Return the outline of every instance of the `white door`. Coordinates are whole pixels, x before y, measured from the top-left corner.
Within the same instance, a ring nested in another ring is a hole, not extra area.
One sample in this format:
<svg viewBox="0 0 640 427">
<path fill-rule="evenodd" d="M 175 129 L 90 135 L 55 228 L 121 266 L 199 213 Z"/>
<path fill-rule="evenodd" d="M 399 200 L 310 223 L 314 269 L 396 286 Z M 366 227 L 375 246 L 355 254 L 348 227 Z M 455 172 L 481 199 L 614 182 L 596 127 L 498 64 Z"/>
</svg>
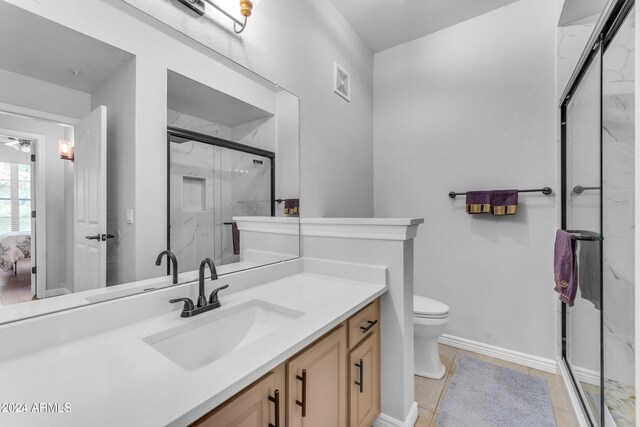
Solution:
<svg viewBox="0 0 640 427">
<path fill-rule="evenodd" d="M 106 286 L 106 144 L 106 130 L 107 110 L 105 106 L 100 106 L 75 125 L 74 138 L 74 244 L 74 292 L 100 288 Z"/>
<path fill-rule="evenodd" d="M 38 293 L 37 280 L 37 276 L 35 273 L 33 268 L 36 264 L 37 257 L 36 220 L 32 213 L 31 224 L 31 286 L 32 294 L 38 298 L 45 298 L 44 289 L 41 289 Z M 31 210 L 32 212 L 37 210 L 36 190 L 38 176 L 36 172 L 35 154 L 41 142 L 39 140 L 35 140 L 31 145 L 30 181 L 30 190 Z"/>
</svg>

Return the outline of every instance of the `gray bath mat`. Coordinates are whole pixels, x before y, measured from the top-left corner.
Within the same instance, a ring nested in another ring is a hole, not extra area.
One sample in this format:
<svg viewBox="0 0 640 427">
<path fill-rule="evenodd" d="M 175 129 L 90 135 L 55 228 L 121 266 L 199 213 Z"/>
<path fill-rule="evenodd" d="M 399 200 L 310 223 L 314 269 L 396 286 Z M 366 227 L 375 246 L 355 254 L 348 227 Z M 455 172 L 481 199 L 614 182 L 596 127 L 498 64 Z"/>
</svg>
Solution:
<svg viewBox="0 0 640 427">
<path fill-rule="evenodd" d="M 436 423 L 437 427 L 556 427 L 551 401 L 546 380 L 492 364 L 471 357 L 463 356 L 458 360 L 455 373 L 448 388 Z"/>
</svg>

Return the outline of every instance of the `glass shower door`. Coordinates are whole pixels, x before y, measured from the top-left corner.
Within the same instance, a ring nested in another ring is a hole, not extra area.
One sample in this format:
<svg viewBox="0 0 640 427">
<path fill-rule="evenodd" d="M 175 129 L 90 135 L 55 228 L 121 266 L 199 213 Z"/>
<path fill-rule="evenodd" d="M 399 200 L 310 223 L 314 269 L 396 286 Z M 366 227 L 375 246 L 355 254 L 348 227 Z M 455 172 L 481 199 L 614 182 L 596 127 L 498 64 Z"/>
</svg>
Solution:
<svg viewBox="0 0 640 427">
<path fill-rule="evenodd" d="M 217 266 L 240 262 L 240 235 L 233 235 L 233 218 L 239 216 L 274 216 L 274 155 L 263 150 L 258 154 L 249 147 L 216 138 L 209 138 L 203 135 L 188 137 L 169 133 L 169 178 L 168 193 L 169 215 L 168 246 L 179 259 L 179 272 L 198 270 L 201 260 L 207 257 L 212 259 Z M 235 148 L 229 148 L 233 143 Z"/>
<path fill-rule="evenodd" d="M 235 216 L 272 216 L 273 183 L 272 176 L 272 159 L 267 157 L 222 147 L 216 147 L 220 152 L 220 164 L 219 169 L 221 173 L 220 208 L 219 216 L 222 220 L 223 226 L 220 230 L 220 246 L 216 252 L 220 254 L 222 265 L 240 261 L 240 246 L 242 242 L 237 240 L 234 248 L 231 225 Z"/>
<path fill-rule="evenodd" d="M 575 231 L 577 236 L 595 236 L 595 240 L 578 240 L 574 242 L 577 254 L 579 280 L 574 305 L 570 307 L 566 306 L 566 346 L 565 359 L 583 403 L 585 411 L 596 425 L 602 425 L 602 398 L 601 315 L 600 242 L 599 237 L 602 233 L 601 218 L 601 102 L 602 63 L 601 52 L 596 52 L 577 89 L 566 106 L 565 167 L 565 229 Z"/>
<path fill-rule="evenodd" d="M 603 142 L 603 238 L 603 311 L 604 393 L 606 426 L 628 427 L 635 426 L 635 351 L 634 328 L 635 306 L 634 251 L 635 237 L 634 214 L 635 170 L 634 158 L 635 146 L 635 79 L 634 10 L 633 8 L 603 54 Z"/>
</svg>

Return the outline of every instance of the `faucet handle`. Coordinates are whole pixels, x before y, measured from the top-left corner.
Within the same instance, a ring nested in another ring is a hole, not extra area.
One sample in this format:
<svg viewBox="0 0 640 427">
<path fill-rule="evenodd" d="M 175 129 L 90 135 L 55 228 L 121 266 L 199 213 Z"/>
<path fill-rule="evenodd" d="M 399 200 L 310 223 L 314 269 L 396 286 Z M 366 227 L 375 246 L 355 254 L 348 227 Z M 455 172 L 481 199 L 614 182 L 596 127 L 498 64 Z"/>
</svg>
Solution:
<svg viewBox="0 0 640 427">
<path fill-rule="evenodd" d="M 183 312 L 188 311 L 194 310 L 194 305 L 193 301 L 189 298 L 176 298 L 178 299 L 173 299 L 168 302 L 173 303 L 184 302 L 183 311 Z"/>
<path fill-rule="evenodd" d="M 218 296 L 218 292 L 225 289 L 229 287 L 229 285 L 228 284 L 217 288 L 211 292 L 209 302 L 209 304 L 218 304 L 219 307 L 220 302 Z"/>
</svg>

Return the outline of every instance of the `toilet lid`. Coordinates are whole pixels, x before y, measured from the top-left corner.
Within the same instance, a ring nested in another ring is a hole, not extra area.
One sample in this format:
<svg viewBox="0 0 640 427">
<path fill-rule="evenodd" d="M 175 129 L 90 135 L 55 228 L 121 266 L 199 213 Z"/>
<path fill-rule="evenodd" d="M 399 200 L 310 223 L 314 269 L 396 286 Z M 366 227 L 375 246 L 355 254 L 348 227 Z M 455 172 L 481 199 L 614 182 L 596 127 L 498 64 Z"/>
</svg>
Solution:
<svg viewBox="0 0 640 427">
<path fill-rule="evenodd" d="M 441 316 L 445 315 L 449 313 L 449 307 L 445 304 L 441 302 L 418 295 L 414 295 L 414 315 L 421 317 L 428 317 Z"/>
</svg>

